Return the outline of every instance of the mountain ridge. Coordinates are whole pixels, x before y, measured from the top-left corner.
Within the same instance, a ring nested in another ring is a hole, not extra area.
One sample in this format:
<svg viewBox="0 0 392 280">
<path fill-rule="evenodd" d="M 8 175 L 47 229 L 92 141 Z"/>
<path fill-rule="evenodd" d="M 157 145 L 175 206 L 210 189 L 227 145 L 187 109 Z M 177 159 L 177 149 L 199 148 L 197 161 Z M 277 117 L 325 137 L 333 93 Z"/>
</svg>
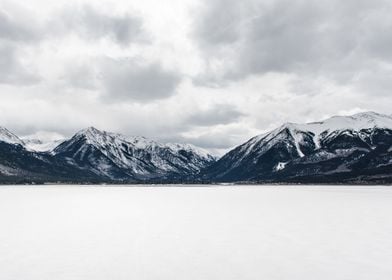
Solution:
<svg viewBox="0 0 392 280">
<path fill-rule="evenodd" d="M 392 183 L 392 116 L 373 112 L 364 112 L 348 116 L 334 116 L 323 121 L 301 124 L 288 122 L 268 132 L 253 137 L 244 143 L 235 147 L 218 159 L 211 155 L 206 151 L 190 144 L 163 143 L 140 136 L 130 136 L 99 130 L 93 127 L 83 129 L 74 134 L 71 138 L 65 139 L 58 145 L 45 151 L 32 148 L 34 144 L 41 146 L 45 143 L 33 143 L 31 139 L 22 139 L 4 128 L 0 128 L 0 182 L 12 178 L 28 181 L 49 179 L 58 181 L 131 183 L 156 182 L 196 182 L 305 183 Z"/>
<path fill-rule="evenodd" d="M 174 144 L 163 144 L 156 141 L 139 136 L 126 136 L 121 134 L 108 132 L 99 130 L 93 127 L 89 127 L 78 132 L 70 139 L 62 143 L 52 151 L 55 156 L 63 156 L 74 162 L 74 164 L 90 169 L 97 173 L 100 172 L 111 179 L 116 179 L 116 176 L 133 178 L 138 179 L 147 179 L 164 178 L 179 175 L 189 175 L 197 172 L 214 160 L 212 156 L 188 145 Z M 91 155 L 95 153 L 95 157 Z"/>
</svg>

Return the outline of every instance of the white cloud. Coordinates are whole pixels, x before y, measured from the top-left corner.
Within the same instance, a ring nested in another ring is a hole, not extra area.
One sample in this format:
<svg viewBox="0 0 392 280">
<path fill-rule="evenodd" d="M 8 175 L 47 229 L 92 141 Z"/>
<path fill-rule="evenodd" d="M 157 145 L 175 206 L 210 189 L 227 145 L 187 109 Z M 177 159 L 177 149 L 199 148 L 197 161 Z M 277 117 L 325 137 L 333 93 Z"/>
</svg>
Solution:
<svg viewBox="0 0 392 280">
<path fill-rule="evenodd" d="M 368 109 L 390 114 L 390 76 L 392 68 L 390 3 L 382 0 L 338 1 L 296 1 L 278 0 L 213 1 L 181 0 L 161 1 L 150 0 L 138 1 L 68 1 L 62 0 L 0 1 L 0 67 L 3 74 L 0 78 L 0 124 L 22 135 L 32 134 L 38 131 L 54 131 L 69 136 L 81 128 L 92 125 L 102 129 L 133 135 L 141 135 L 163 140 L 190 142 L 220 152 L 266 130 L 271 129 L 285 121 L 301 122 L 318 120 L 336 114 Z"/>
</svg>

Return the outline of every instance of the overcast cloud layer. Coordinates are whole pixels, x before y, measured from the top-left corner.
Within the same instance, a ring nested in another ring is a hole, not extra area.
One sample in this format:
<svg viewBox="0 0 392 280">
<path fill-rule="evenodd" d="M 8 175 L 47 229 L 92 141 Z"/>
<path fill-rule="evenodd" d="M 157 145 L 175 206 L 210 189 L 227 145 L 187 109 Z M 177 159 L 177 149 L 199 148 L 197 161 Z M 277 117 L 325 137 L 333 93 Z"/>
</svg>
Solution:
<svg viewBox="0 0 392 280">
<path fill-rule="evenodd" d="M 164 141 L 189 142 L 217 152 L 221 152 L 255 135 L 287 121 L 296 122 L 316 121 L 337 114 L 348 114 L 370 110 L 390 114 L 392 73 L 392 2 L 385 0 L 321 0 L 317 1 L 305 0 L 292 1 L 286 0 L 235 0 L 105 1 L 53 1 L 46 0 L 0 1 L 0 124 L 20 135 L 34 134 L 38 131 L 54 132 L 67 136 L 87 126 L 132 135 L 141 135 Z"/>
</svg>

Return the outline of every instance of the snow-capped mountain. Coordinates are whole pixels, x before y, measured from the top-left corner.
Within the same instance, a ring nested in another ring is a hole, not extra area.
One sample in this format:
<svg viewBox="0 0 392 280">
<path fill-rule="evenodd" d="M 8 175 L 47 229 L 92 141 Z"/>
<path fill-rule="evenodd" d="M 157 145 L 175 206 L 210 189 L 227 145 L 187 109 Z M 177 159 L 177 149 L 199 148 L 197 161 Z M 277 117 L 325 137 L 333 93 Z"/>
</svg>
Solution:
<svg viewBox="0 0 392 280">
<path fill-rule="evenodd" d="M 54 132 L 40 131 L 36 133 L 34 133 L 34 134 L 21 137 L 22 140 L 26 149 L 31 150 L 29 151 L 44 152 L 50 152 L 62 142 L 66 140 L 62 135 Z"/>
<path fill-rule="evenodd" d="M 287 123 L 272 131 L 255 137 L 230 151 L 214 164 L 203 171 L 204 178 L 221 181 L 285 181 L 289 180 L 294 181 L 298 179 L 314 181 L 329 180 L 338 176 L 353 177 L 367 174 L 372 175 L 376 170 L 389 173 L 384 170 L 392 165 L 392 117 L 372 112 L 368 112 L 349 116 L 336 116 L 323 121 L 305 124 Z"/>
<path fill-rule="evenodd" d="M 41 152 L 49 152 L 57 146 L 63 141 L 66 140 L 62 136 L 56 133 L 44 132 L 39 132 L 32 135 L 20 137 L 17 136 L 4 127 L 0 127 L 0 142 L 16 145 L 21 145 L 26 149 L 30 151 Z"/>
<path fill-rule="evenodd" d="M 71 138 L 63 141 L 53 149 L 42 145 L 50 145 L 31 137 L 20 138 L 5 128 L 0 128 L 0 182 L 45 182 L 49 181 L 72 182 L 166 182 L 198 181 L 231 182 L 237 181 L 318 183 L 322 182 L 337 183 L 392 183 L 392 116 L 368 112 L 345 117 L 336 116 L 320 122 L 301 124 L 287 123 L 270 132 L 255 137 L 230 151 L 217 161 L 207 152 L 188 144 L 165 144 L 142 137 L 132 137 L 98 130 L 91 127 L 80 131 Z"/>
<path fill-rule="evenodd" d="M 0 183 L 15 183 L 48 182 L 61 181 L 84 182 L 98 182 L 99 178 L 94 174 L 88 171 L 83 171 L 69 164 L 61 158 L 56 158 L 52 155 L 48 153 L 43 153 L 32 151 L 26 148 L 26 143 L 14 134 L 4 128 L 0 128 Z"/>
<path fill-rule="evenodd" d="M 71 139 L 63 140 L 59 136 L 52 133 L 40 133 L 20 138 L 4 128 L 0 128 L 0 182 L 64 181 L 81 182 L 111 182 L 116 181 L 133 182 L 143 180 L 186 180 L 213 162 L 215 158 L 203 150 L 188 144 L 164 144 L 142 137 L 130 137 L 98 130 L 91 127 L 78 132 Z"/>
<path fill-rule="evenodd" d="M 17 136 L 5 128 L 4 127 L 0 127 L 0 142 L 2 142 L 12 144 L 24 145 L 24 142 Z"/>
<path fill-rule="evenodd" d="M 62 142 L 62 140 L 48 141 L 50 142 L 43 141 L 39 139 L 23 139 L 24 144 L 27 149 L 31 151 L 42 152 L 50 152 Z"/>
<path fill-rule="evenodd" d="M 173 178 L 195 174 L 216 160 L 206 152 L 191 145 L 173 144 L 163 144 L 140 136 L 131 137 L 99 130 L 95 128 L 91 127 L 80 131 L 74 135 L 71 139 L 65 141 L 53 150 L 53 154 L 57 157 L 63 157 L 70 163 L 82 169 L 89 170 L 98 175 L 113 179 L 141 179 L 141 180 L 172 177 Z"/>
</svg>

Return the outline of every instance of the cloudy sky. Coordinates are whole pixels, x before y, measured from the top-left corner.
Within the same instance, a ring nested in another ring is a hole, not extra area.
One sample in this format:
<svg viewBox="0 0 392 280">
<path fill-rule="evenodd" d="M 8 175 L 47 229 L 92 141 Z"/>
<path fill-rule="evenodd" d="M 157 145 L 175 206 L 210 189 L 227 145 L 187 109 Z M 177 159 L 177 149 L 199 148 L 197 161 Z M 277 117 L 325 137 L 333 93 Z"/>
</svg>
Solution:
<svg viewBox="0 0 392 280">
<path fill-rule="evenodd" d="M 56 0 L 0 1 L 0 124 L 22 136 L 44 131 L 57 133 L 68 136 L 87 126 L 130 135 L 141 135 L 164 141 L 188 142 L 218 152 L 239 144 L 250 137 L 288 121 L 295 122 L 315 121 L 337 114 L 347 114 L 371 110 L 390 115 L 392 79 L 392 2 L 388 0 L 295 0 L 202 0 L 84 1 Z"/>
</svg>

